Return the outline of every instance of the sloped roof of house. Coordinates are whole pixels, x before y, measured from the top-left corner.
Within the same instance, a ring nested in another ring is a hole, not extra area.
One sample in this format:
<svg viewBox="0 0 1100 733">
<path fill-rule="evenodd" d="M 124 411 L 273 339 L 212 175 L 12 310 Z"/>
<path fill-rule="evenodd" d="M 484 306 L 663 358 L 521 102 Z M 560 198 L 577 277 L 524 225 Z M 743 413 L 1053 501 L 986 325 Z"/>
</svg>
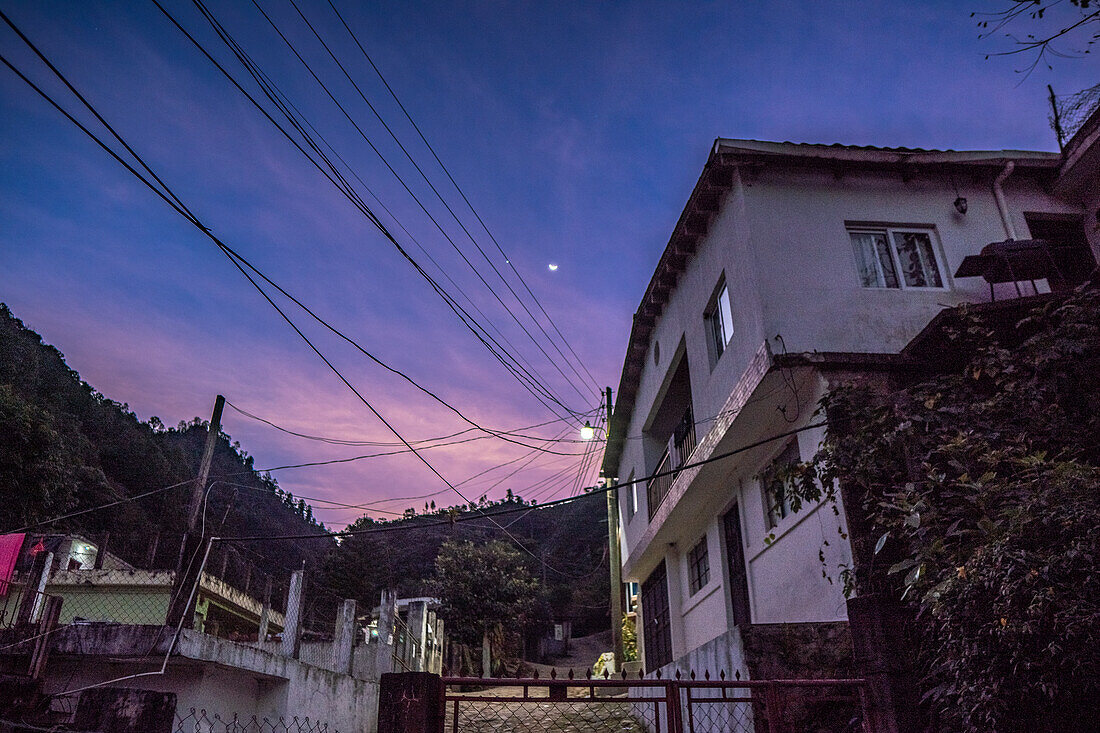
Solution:
<svg viewBox="0 0 1100 733">
<path fill-rule="evenodd" d="M 913 175 L 917 170 L 933 168 L 943 171 L 999 170 L 1011 160 L 1019 171 L 1028 170 L 1055 178 L 1063 155 L 1051 152 L 1010 150 L 966 151 L 765 141 L 719 138 L 714 142 L 707 160 L 634 315 L 615 404 L 609 427 L 609 439 L 602 466 L 604 475 L 614 477 L 622 453 L 623 441 L 635 403 L 638 381 L 642 371 L 651 333 L 680 276 L 719 209 L 723 195 L 733 186 L 733 169 L 738 166 L 781 166 L 787 168 L 813 168 L 844 172 L 859 170 L 897 171 L 902 176 Z"/>
</svg>

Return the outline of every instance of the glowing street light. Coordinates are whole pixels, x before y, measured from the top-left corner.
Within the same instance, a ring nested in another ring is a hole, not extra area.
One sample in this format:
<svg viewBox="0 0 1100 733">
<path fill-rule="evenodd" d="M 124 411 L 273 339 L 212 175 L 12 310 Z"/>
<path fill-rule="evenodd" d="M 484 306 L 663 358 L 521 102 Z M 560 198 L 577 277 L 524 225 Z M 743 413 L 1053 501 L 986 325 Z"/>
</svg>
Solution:
<svg viewBox="0 0 1100 733">
<path fill-rule="evenodd" d="M 593 439 L 595 435 L 595 429 L 591 425 L 589 421 L 586 421 L 584 425 L 580 430 L 580 435 L 581 439 L 585 441 L 589 441 Z"/>
</svg>

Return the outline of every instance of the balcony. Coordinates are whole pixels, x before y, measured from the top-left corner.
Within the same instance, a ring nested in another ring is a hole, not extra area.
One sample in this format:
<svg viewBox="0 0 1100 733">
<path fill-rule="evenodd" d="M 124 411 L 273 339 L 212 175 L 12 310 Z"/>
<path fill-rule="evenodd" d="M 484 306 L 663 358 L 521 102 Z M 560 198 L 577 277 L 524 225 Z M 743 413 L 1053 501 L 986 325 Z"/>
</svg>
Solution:
<svg viewBox="0 0 1100 733">
<path fill-rule="evenodd" d="M 695 426 L 692 409 L 689 405 L 673 432 L 666 450 L 653 473 L 657 474 L 647 483 L 647 502 L 649 518 L 652 519 L 657 509 L 667 495 L 676 477 L 675 470 L 687 463 L 697 444 Z"/>
</svg>

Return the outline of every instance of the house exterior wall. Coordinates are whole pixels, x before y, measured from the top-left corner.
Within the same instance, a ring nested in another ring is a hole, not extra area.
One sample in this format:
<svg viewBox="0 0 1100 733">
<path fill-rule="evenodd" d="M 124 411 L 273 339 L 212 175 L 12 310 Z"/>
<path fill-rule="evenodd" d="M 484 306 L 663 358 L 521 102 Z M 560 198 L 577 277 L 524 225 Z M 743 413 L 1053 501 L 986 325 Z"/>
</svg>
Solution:
<svg viewBox="0 0 1100 733">
<path fill-rule="evenodd" d="M 793 353 L 814 351 L 896 353 L 945 306 L 990 300 L 988 285 L 980 278 L 952 278 L 963 258 L 976 253 L 987 243 L 1008 239 L 993 197 L 991 177 L 955 182 L 968 202 L 967 214 L 958 214 L 952 204 L 956 194 L 945 174 L 915 172 L 908 182 L 895 172 L 867 172 L 836 177 L 828 171 L 789 171 L 765 168 L 745 190 L 745 210 L 758 265 L 756 274 L 762 299 L 764 332 L 769 338 L 781 333 L 787 350 Z M 846 224 L 912 225 L 933 230 L 943 263 L 944 289 L 902 290 L 861 287 Z M 1026 172 L 1016 172 L 1002 186 L 1018 238 L 1029 236 L 1023 212 L 1080 213 L 1080 209 L 1069 205 L 1044 192 L 1039 183 Z M 1015 291 L 1009 283 L 996 286 L 1001 298 Z"/>
<path fill-rule="evenodd" d="M 185 717 L 192 708 L 230 720 L 235 713 L 238 717 L 297 718 L 327 723 L 330 731 L 369 733 L 377 728 L 378 681 L 364 680 L 307 664 L 251 646 L 219 639 L 191 630 L 184 630 L 164 675 L 139 676 L 117 683 L 128 687 L 177 693 L 177 712 Z M 171 630 L 151 626 L 94 625 L 66 628 L 56 640 L 44 682 L 44 692 L 55 694 L 140 673 L 158 671 L 172 637 Z"/>
<path fill-rule="evenodd" d="M 653 325 L 616 474 L 621 479 L 652 474 L 662 451 L 659 442 L 646 438 L 681 360 L 686 361 L 699 445 L 690 459 L 694 461 L 807 425 L 827 383 L 817 371 L 806 368 L 795 374 L 776 368 L 772 354 L 826 352 L 895 354 L 945 306 L 990 300 L 989 286 L 980 278 L 953 279 L 962 258 L 979 252 L 984 245 L 1009 238 L 993 196 L 992 181 L 999 169 L 988 166 L 954 180 L 937 168 L 847 171 L 778 165 L 736 166 L 716 211 Z M 826 579 L 851 560 L 840 507 L 806 507 L 769 527 L 759 474 L 786 445 L 783 440 L 680 474 L 650 521 L 644 482 L 619 492 L 625 581 L 641 582 L 664 559 L 668 573 L 673 657 L 680 658 L 727 633 L 734 626 L 722 517 L 735 502 L 739 506 L 752 623 L 829 622 L 847 619 L 840 583 Z M 944 288 L 922 290 L 862 288 L 848 229 L 875 225 L 931 230 Z M 1032 171 L 1022 167 L 1002 184 L 1017 237 L 1028 236 L 1024 212 L 1081 214 L 1080 207 L 1053 197 Z M 731 295 L 733 336 L 723 355 L 713 362 L 704 314 L 723 277 Z M 689 594 L 687 553 L 702 536 L 707 538 L 711 579 L 701 590 Z M 811 458 L 825 433 L 821 427 L 797 434 L 800 457 Z M 952 205 L 957 194 L 968 198 L 968 213 L 960 215 Z M 997 296 L 1016 295 L 1012 284 L 998 285 Z"/>
</svg>

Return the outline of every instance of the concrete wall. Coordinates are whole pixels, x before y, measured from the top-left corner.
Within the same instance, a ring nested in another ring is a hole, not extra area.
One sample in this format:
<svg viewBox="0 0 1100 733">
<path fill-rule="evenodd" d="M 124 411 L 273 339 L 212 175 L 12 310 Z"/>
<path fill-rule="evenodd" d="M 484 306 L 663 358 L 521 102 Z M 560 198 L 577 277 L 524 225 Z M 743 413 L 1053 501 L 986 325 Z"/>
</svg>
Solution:
<svg viewBox="0 0 1100 733">
<path fill-rule="evenodd" d="M 391 646 L 375 643 L 355 645 L 353 652 L 351 675 L 357 679 L 375 681 L 379 680 L 381 674 L 392 671 L 392 662 L 393 650 Z M 333 642 L 304 642 L 300 644 L 299 662 L 329 670 L 334 670 Z M 272 654 L 281 654 L 281 641 L 268 641 L 250 645 Z"/>
<path fill-rule="evenodd" d="M 991 177 L 975 182 L 957 175 L 960 194 L 968 199 L 968 213 L 960 216 L 953 207 L 954 191 L 944 173 L 917 173 L 907 182 L 897 173 L 867 173 L 844 175 L 839 180 L 827 171 L 792 172 L 777 168 L 763 170 L 746 189 L 746 210 L 757 263 L 758 286 L 762 294 L 764 328 L 767 335 L 782 334 L 788 351 L 898 352 L 943 306 L 989 300 L 988 286 L 982 278 L 951 278 L 965 256 L 977 253 L 987 243 L 1007 239 L 992 193 Z M 861 287 L 846 226 L 855 222 L 882 225 L 911 225 L 932 230 L 943 261 L 944 289 L 900 290 Z M 1024 173 L 1016 172 L 1003 186 L 1018 237 L 1028 236 L 1023 212 L 1077 213 L 1081 211 L 1055 199 Z M 1003 284 L 1004 295 L 1015 289 L 1009 284 Z"/>
<path fill-rule="evenodd" d="M 667 568 L 673 657 L 681 657 L 697 647 L 727 632 L 734 624 L 730 572 L 723 521 L 726 513 L 736 504 L 739 514 L 752 623 L 817 622 L 846 620 L 845 601 L 838 576 L 841 565 L 851 564 L 850 546 L 844 537 L 843 506 L 837 498 L 838 517 L 829 505 L 804 506 L 770 528 L 760 475 L 787 443 L 779 440 L 684 473 L 670 492 L 671 507 L 663 507 L 624 563 L 625 580 L 642 582 L 663 559 Z M 827 384 L 812 368 L 770 373 L 750 396 L 744 410 L 714 444 L 713 455 L 818 421 L 812 410 Z M 705 535 L 710 569 L 710 581 L 693 595 L 690 591 L 688 552 Z M 800 454 L 807 458 L 815 454 L 825 430 L 816 427 L 796 434 Z M 797 389 L 802 409 L 795 422 L 788 424 L 772 399 L 760 398 L 778 391 L 793 417 L 794 400 L 789 384 Z M 818 557 L 824 552 L 825 564 Z"/>
<path fill-rule="evenodd" d="M 162 624 L 166 618 L 175 574 L 169 571 L 123 570 L 91 570 L 59 571 L 52 573 L 46 587 L 46 593 L 63 598 L 60 623 L 67 624 L 78 618 L 95 621 L 136 624 Z"/>
<path fill-rule="evenodd" d="M 326 670 L 256 648 L 185 629 L 164 675 L 141 676 L 114 683 L 123 686 L 177 693 L 179 713 L 186 715 L 191 707 L 228 720 L 235 714 L 241 717 L 304 718 L 327 723 L 332 732 L 355 733 L 375 731 L 377 715 L 378 683 Z M 45 692 L 59 693 L 137 673 L 158 671 L 172 638 L 171 630 L 160 627 L 98 624 L 68 627 L 58 634 L 46 674 Z"/>
</svg>

